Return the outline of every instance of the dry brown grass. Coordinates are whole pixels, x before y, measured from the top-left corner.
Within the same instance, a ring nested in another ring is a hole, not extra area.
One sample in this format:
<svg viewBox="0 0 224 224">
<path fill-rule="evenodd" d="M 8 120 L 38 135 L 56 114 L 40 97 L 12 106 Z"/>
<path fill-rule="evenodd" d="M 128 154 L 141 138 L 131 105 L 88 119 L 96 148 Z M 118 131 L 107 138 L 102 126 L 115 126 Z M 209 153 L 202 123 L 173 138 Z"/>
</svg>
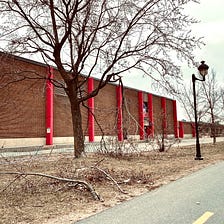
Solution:
<svg viewBox="0 0 224 224">
<path fill-rule="evenodd" d="M 72 154 L 61 154 L 45 155 L 33 157 L 8 158 L 8 162 L 3 158 L 0 159 L 0 171 L 39 172 L 64 177 L 85 180 L 92 184 L 103 200 L 99 201 L 93 200 L 92 195 L 81 186 L 73 186 L 54 180 L 47 179 L 42 177 L 28 176 L 19 177 L 15 182 L 15 175 L 0 175 L 0 223 L 31 223 L 35 224 L 44 223 L 73 223 L 75 221 L 132 198 L 135 196 L 154 189 L 191 173 L 208 165 L 216 163 L 224 159 L 224 143 L 217 143 L 216 147 L 210 144 L 201 145 L 201 150 L 204 157 L 204 161 L 194 161 L 195 149 L 193 146 L 172 148 L 167 152 L 161 153 L 153 151 L 138 154 L 126 155 L 122 157 L 115 158 L 103 155 L 89 154 L 87 158 L 73 159 Z M 121 193 L 113 182 L 107 178 L 104 173 L 92 167 L 99 161 L 98 167 L 102 169 L 112 176 L 119 184 L 119 185 L 127 194 Z"/>
</svg>

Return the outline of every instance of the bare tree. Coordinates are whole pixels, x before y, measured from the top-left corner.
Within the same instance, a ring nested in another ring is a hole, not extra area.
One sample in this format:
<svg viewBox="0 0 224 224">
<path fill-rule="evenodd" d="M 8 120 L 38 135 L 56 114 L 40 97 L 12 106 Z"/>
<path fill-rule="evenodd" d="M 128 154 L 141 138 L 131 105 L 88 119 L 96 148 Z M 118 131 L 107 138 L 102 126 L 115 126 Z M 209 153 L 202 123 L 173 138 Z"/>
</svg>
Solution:
<svg viewBox="0 0 224 224">
<path fill-rule="evenodd" d="M 211 123 L 211 135 L 213 138 L 213 143 L 216 144 L 216 125 L 222 120 L 223 116 L 223 109 L 222 105 L 223 101 L 222 97 L 223 97 L 222 91 L 221 87 L 217 81 L 216 74 L 214 70 L 206 77 L 205 82 L 198 82 L 197 85 L 196 91 L 197 105 L 197 109 L 199 124 L 204 122 L 205 123 Z M 193 95 L 191 85 L 182 84 L 177 97 L 179 101 L 183 107 L 185 112 L 187 116 L 190 121 L 194 122 L 194 114 Z"/>
<path fill-rule="evenodd" d="M 178 93 L 177 97 L 179 102 L 180 102 L 189 121 L 192 121 L 194 117 L 194 107 L 192 99 L 192 90 L 190 86 L 188 86 L 185 84 L 186 85 L 182 85 Z"/>
<path fill-rule="evenodd" d="M 216 76 L 216 74 L 214 70 L 212 70 L 212 71 L 207 78 L 206 82 L 203 82 L 203 86 L 202 90 L 200 97 L 205 103 L 205 109 L 209 123 L 211 123 L 211 135 L 213 138 L 213 144 L 217 143 L 216 142 L 216 125 L 219 120 L 223 110 L 222 109 L 222 97 L 221 88 L 217 81 Z"/>
<path fill-rule="evenodd" d="M 221 97 L 222 95 L 221 100 L 221 105 L 223 111 L 224 108 L 224 88 L 222 86 L 221 89 Z"/>
<path fill-rule="evenodd" d="M 178 94 L 175 95 L 183 108 L 188 120 L 192 122 L 194 122 L 194 111 L 193 96 L 192 83 L 186 84 L 187 83 L 183 83 L 180 87 L 178 91 Z M 199 85 L 202 83 L 196 83 L 198 84 L 196 90 L 197 105 L 198 119 L 199 121 L 203 120 L 203 117 L 205 113 L 204 108 L 204 102 L 200 97 L 200 93 L 202 88 L 203 87 Z"/>
<path fill-rule="evenodd" d="M 191 1 L 198 2 L 197 0 L 151 0 L 147 1 L 139 0 L 119 0 L 115 1 L 107 0 L 33 0 L 0 0 L 1 23 L 0 30 L 0 38 L 2 45 L 7 44 L 3 50 L 14 54 L 33 55 L 41 56 L 45 63 L 55 65 L 65 83 L 64 89 L 70 99 L 74 137 L 74 157 L 79 157 L 84 150 L 84 141 L 80 105 L 89 98 L 96 96 L 101 89 L 109 83 L 121 80 L 121 74 L 133 69 L 150 76 L 168 89 L 171 83 L 170 78 L 177 80 L 181 78 L 175 59 L 182 58 L 190 63 L 194 63 L 192 52 L 197 47 L 202 44 L 201 39 L 193 37 L 189 29 L 190 25 L 196 21 L 183 13 L 184 5 Z M 89 77 L 96 75 L 101 78 L 99 83 L 91 93 L 81 94 L 81 90 Z M 85 78 L 80 79 L 81 75 Z M 56 79 L 51 81 L 55 83 Z"/>
</svg>

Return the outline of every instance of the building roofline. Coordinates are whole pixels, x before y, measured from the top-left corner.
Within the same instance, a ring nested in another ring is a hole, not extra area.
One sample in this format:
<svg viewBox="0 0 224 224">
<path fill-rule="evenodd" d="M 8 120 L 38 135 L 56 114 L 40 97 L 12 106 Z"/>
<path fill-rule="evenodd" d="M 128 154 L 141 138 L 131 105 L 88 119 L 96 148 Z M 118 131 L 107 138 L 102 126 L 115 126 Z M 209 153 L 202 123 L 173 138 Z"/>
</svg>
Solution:
<svg viewBox="0 0 224 224">
<path fill-rule="evenodd" d="M 0 55 L 1 55 L 15 59 L 21 61 L 29 63 L 40 66 L 47 67 L 48 67 L 48 65 L 44 63 L 36 61 L 32 59 L 30 59 L 23 57 L 11 54 L 12 53 L 4 52 L 0 51 Z M 55 67 L 53 68 L 58 69 L 54 66 L 51 67 Z"/>
<path fill-rule="evenodd" d="M 44 67 L 48 67 L 49 65 L 45 64 L 46 63 L 36 61 L 32 59 L 29 59 L 24 57 L 11 54 L 12 53 L 4 52 L 0 51 L 0 55 L 7 56 L 11 58 L 15 58 L 14 59 L 28 63 L 29 63 L 40 66 Z M 143 90 L 132 87 L 126 86 L 124 85 L 123 87 L 127 89 L 139 91 L 142 91 L 143 93 L 152 94 L 155 96 L 161 97 L 165 97 L 166 99 L 173 100 L 172 98 L 159 95 L 159 94 L 152 93 L 148 91 Z M 98 81 L 101 79 L 96 77 L 95 77 L 91 77 Z M 58 70 L 56 66 L 54 66 L 50 65 L 52 67 L 56 70 Z M 115 83 L 110 83 L 108 84 L 117 86 L 117 84 Z M 83 77 L 85 77 L 84 74 Z"/>
</svg>

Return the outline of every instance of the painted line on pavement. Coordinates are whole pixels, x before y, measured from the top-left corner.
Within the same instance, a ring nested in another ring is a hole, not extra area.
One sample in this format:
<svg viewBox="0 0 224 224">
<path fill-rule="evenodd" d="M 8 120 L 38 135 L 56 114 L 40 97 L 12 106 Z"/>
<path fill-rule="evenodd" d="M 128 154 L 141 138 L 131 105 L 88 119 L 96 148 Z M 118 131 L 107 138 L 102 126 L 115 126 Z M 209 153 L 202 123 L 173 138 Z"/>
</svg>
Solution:
<svg viewBox="0 0 224 224">
<path fill-rule="evenodd" d="M 198 219 L 194 222 L 191 224 L 202 224 L 206 222 L 213 214 L 214 216 L 214 213 L 208 211 L 206 212 Z"/>
</svg>

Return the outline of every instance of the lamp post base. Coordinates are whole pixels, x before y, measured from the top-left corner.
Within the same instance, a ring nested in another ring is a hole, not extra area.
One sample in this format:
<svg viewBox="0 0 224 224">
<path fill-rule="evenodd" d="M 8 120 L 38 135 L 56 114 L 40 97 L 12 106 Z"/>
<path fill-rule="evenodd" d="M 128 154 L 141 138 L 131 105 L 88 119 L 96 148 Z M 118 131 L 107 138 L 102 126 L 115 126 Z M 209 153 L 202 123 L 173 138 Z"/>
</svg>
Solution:
<svg viewBox="0 0 224 224">
<path fill-rule="evenodd" d="M 203 160 L 203 157 L 195 157 L 195 160 Z"/>
</svg>

